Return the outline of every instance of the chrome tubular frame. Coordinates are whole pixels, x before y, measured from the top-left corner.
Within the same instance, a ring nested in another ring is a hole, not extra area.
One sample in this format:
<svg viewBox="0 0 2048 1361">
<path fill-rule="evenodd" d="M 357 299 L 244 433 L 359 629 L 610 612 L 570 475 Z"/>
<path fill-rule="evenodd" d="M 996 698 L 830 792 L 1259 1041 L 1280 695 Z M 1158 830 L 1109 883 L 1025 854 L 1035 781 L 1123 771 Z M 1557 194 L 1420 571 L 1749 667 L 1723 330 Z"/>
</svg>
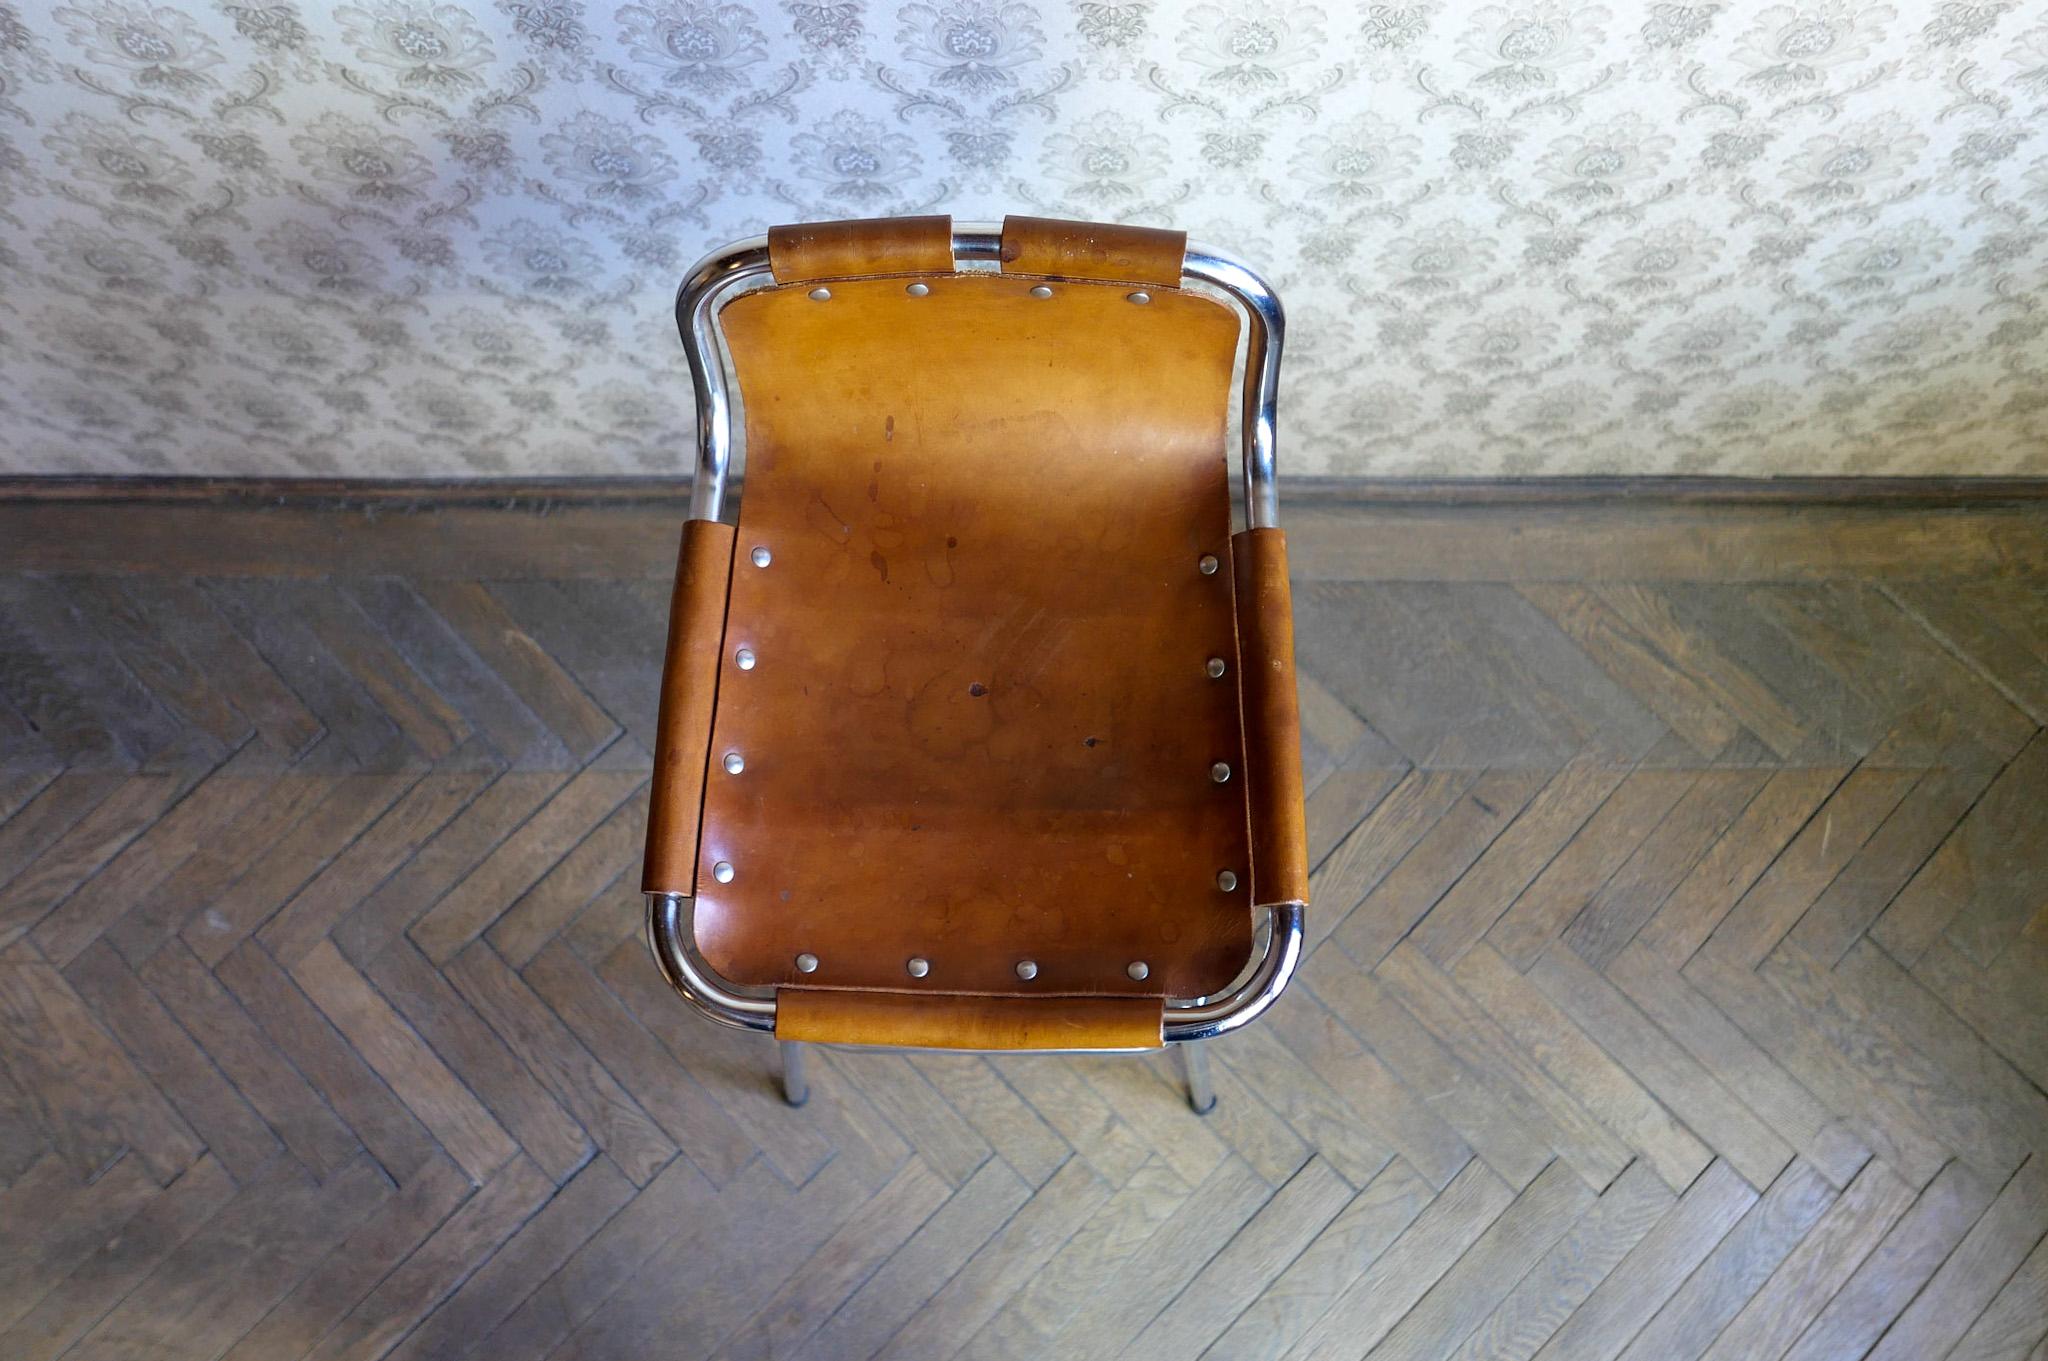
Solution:
<svg viewBox="0 0 2048 1361">
<path fill-rule="evenodd" d="M 719 307 L 740 293 L 772 283 L 767 239 L 757 237 L 739 241 L 702 259 L 689 271 L 678 290 L 674 311 L 690 369 L 696 408 L 698 446 L 690 518 L 720 520 L 733 468 L 733 407 L 717 318 Z M 1183 279 L 1222 292 L 1241 308 L 1246 330 L 1246 356 L 1242 392 L 1241 449 L 1245 522 L 1248 528 L 1278 527 L 1276 444 L 1277 383 L 1284 338 L 1284 314 L 1276 293 L 1249 265 L 1227 252 L 1190 242 L 1184 258 Z M 1162 1036 L 1168 1045 L 1210 1039 L 1248 1024 L 1274 1003 L 1298 967 L 1304 944 L 1304 906 L 1299 901 L 1257 906 L 1252 957 L 1231 988 L 1212 997 L 1166 1000 Z M 647 929 L 650 948 L 667 982 L 714 1021 L 745 1029 L 773 1032 L 776 1012 L 774 989 L 731 984 L 712 970 L 695 949 L 688 896 L 649 892 Z M 954 224 L 952 246 L 956 261 L 1001 259 L 1001 224 Z"/>
</svg>

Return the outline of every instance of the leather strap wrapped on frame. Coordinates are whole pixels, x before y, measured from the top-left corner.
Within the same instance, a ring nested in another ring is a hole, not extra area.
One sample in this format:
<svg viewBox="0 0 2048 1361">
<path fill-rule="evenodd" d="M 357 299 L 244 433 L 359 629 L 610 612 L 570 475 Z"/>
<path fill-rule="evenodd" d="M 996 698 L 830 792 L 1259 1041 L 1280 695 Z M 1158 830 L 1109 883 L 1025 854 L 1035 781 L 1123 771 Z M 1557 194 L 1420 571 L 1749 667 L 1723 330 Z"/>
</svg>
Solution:
<svg viewBox="0 0 2048 1361">
<path fill-rule="evenodd" d="M 1159 999 L 1106 997 L 1011 998 L 848 991 L 784 987 L 777 994 L 776 1036 L 781 1040 L 913 1048 L 980 1050 L 1141 1050 L 1161 1047 L 1163 1007 Z"/>
<path fill-rule="evenodd" d="M 1253 902 L 1261 905 L 1307 900 L 1309 877 L 1291 599 L 1284 533 L 1277 528 L 1241 531 L 1232 540 L 1237 605 L 1250 822 Z"/>
<path fill-rule="evenodd" d="M 1000 254 L 1003 272 L 1176 287 L 1181 284 L 1187 237 L 1182 231 L 1016 216 L 1004 218 Z"/>
<path fill-rule="evenodd" d="M 768 234 L 771 271 L 776 282 L 782 284 L 901 273 L 949 273 L 955 270 L 950 216 L 923 216 L 797 224 L 772 227 Z"/>
<path fill-rule="evenodd" d="M 689 895 L 693 890 L 699 830 L 736 528 L 716 521 L 689 520 L 683 526 L 665 656 L 650 799 L 643 891 Z"/>
</svg>

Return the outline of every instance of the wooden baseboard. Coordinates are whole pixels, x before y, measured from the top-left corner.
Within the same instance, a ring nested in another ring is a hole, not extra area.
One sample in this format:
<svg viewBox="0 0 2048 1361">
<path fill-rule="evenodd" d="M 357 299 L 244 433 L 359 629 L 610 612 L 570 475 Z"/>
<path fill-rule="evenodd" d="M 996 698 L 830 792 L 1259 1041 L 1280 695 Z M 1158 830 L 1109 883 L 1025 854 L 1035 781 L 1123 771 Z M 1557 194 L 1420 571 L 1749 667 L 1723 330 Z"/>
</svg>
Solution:
<svg viewBox="0 0 2048 1361">
<path fill-rule="evenodd" d="M 1617 483 L 1570 480 L 1477 483 L 1299 484 L 1284 489 L 1282 513 L 1297 581 L 1676 579 L 1746 581 L 2024 575 L 2048 580 L 2048 483 L 2002 480 L 1980 484 L 1930 481 L 1710 484 L 1646 479 Z M 320 576 L 400 573 L 446 579 L 668 577 L 674 570 L 677 535 L 687 512 L 687 484 L 663 480 L 460 483 L 270 482 L 198 479 L 156 483 L 89 481 L 0 485 L 0 570 L 64 573 Z"/>
<path fill-rule="evenodd" d="M 1989 505 L 2048 500 L 2048 477 L 1810 477 L 1746 478 L 1577 476 L 1573 477 L 1440 479 L 1282 478 L 1283 504 L 1380 506 L 1403 505 L 1465 506 L 1603 503 L 1886 505 Z M 480 507 L 529 510 L 552 505 L 666 505 L 688 502 L 688 477 L 605 477 L 493 479 L 319 479 L 29 476 L 0 478 L 0 502 L 200 504 L 249 507 L 337 508 Z"/>
</svg>

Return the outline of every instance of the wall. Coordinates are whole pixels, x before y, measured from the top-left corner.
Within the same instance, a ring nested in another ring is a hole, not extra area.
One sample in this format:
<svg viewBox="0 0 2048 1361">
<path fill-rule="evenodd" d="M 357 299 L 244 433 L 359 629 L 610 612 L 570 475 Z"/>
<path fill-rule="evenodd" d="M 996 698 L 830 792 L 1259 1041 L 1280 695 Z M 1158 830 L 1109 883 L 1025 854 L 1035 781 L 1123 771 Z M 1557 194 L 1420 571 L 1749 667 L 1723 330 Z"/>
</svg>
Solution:
<svg viewBox="0 0 2048 1361">
<path fill-rule="evenodd" d="M 933 210 L 983 218 L 1014 210 L 1181 225 L 1268 268 L 1294 320 L 1282 425 L 1285 467 L 1330 474 L 1779 473 L 2048 473 L 2048 16 L 2039 4 L 1815 2 L 1513 5 L 945 0 L 903 4 L 365 0 L 343 5 L 76 0 L 0 13 L 0 471 L 402 476 L 671 472 L 687 464 L 688 398 L 667 306 L 683 267 L 707 248 L 781 220 Z"/>
</svg>

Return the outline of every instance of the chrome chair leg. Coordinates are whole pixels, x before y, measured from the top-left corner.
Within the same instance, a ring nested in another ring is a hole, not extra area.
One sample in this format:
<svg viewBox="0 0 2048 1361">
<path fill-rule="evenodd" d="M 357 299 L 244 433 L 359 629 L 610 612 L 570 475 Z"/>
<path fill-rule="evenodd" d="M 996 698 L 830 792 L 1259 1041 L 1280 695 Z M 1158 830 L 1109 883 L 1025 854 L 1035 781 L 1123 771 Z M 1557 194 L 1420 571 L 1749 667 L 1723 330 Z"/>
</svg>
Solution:
<svg viewBox="0 0 2048 1361">
<path fill-rule="evenodd" d="M 810 1093 L 805 1068 L 805 1047 L 799 1042 L 779 1041 L 779 1045 L 782 1073 L 782 1086 L 785 1102 L 792 1107 L 801 1107 L 807 1102 Z"/>
<path fill-rule="evenodd" d="M 1183 1043 L 1176 1046 L 1180 1065 L 1185 1080 L 1190 1107 L 1198 1115 L 1206 1115 L 1214 1109 L 1217 1100 L 1212 1083 L 1208 1055 L 1200 1043 Z"/>
</svg>

